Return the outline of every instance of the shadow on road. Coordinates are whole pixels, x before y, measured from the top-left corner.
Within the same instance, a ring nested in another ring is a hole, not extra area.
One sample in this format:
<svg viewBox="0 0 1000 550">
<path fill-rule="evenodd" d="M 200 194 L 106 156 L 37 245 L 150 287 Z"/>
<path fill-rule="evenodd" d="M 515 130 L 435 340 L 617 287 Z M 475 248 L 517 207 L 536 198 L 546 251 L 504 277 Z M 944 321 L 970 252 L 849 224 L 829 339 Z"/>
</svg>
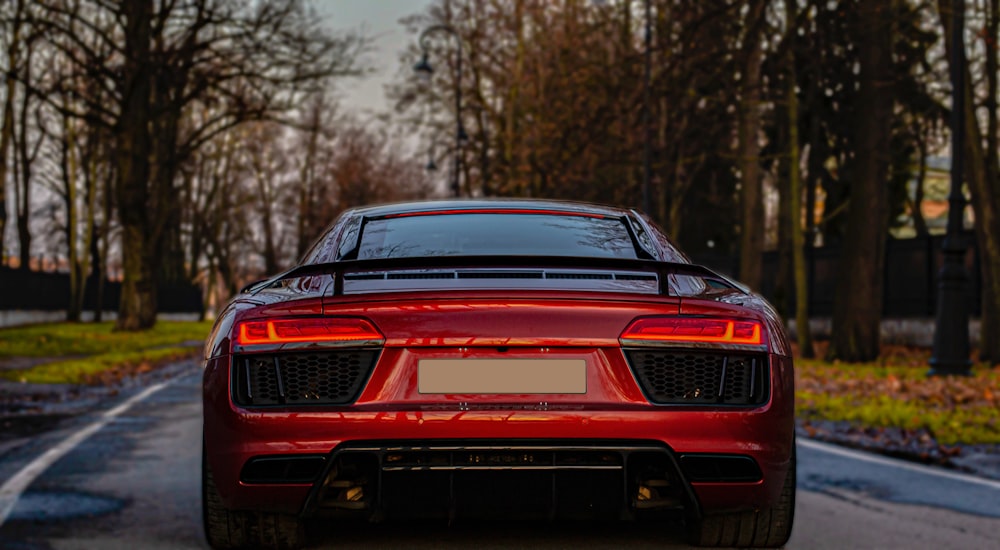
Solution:
<svg viewBox="0 0 1000 550">
<path fill-rule="evenodd" d="M 310 526 L 310 535 L 313 541 L 312 548 L 427 548 L 569 548 L 573 549 L 626 547 L 631 548 L 686 548 L 683 525 L 679 523 L 638 522 L 535 522 L 489 521 L 462 521 L 449 526 L 444 522 L 391 521 L 386 523 L 361 525 L 348 523 L 316 524 Z"/>
</svg>

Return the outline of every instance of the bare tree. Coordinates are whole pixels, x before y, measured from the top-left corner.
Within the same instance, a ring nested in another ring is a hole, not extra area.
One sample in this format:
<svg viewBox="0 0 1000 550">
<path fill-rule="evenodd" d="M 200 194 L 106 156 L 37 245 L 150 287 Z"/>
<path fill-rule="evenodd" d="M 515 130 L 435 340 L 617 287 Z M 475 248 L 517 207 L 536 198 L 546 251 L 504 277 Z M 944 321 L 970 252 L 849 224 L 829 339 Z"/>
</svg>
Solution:
<svg viewBox="0 0 1000 550">
<path fill-rule="evenodd" d="M 809 304 L 808 285 L 805 261 L 805 245 L 802 224 L 802 200 L 801 153 L 799 133 L 800 106 L 798 96 L 798 84 L 795 49 L 791 44 L 798 32 L 799 26 L 797 21 L 799 14 L 797 0 L 785 0 L 786 64 L 786 105 L 788 132 L 788 157 L 787 196 L 782 198 L 783 205 L 787 210 L 787 229 L 791 246 L 792 268 L 795 302 L 796 335 L 800 354 L 804 357 L 811 358 L 816 355 L 813 349 L 809 319 Z"/>
<path fill-rule="evenodd" d="M 118 216 L 121 222 L 124 275 L 118 329 L 141 330 L 155 323 L 157 283 L 165 267 L 169 274 L 186 273 L 176 253 L 180 232 L 179 169 L 185 160 L 213 137 L 247 121 L 274 118 L 294 108 L 302 94 L 320 88 L 328 77 L 354 73 L 354 62 L 365 42 L 354 35 L 339 37 L 329 35 L 301 0 L 282 0 L 250 4 L 229 0 L 184 0 L 155 4 L 149 0 L 125 0 L 119 3 L 82 4 L 74 0 L 40 0 L 38 21 L 47 32 L 47 41 L 97 82 L 114 101 L 88 99 L 88 110 L 71 110 L 71 114 L 108 127 L 116 137 L 116 189 Z M 198 125 L 186 123 L 193 106 L 210 105 L 211 116 L 199 119 Z M 105 56 L 80 35 L 94 34 L 113 51 Z M 45 90 L 48 97 L 59 88 Z"/>
<path fill-rule="evenodd" d="M 322 166 L 327 163 L 330 152 L 329 146 L 335 133 L 334 126 L 335 107 L 326 94 L 320 93 L 312 97 L 303 116 L 296 147 L 304 153 L 299 157 L 298 182 L 299 191 L 298 199 L 297 234 L 297 255 L 301 256 L 318 236 L 325 225 L 330 220 L 323 219 L 323 213 L 319 206 L 324 202 Z"/>
<path fill-rule="evenodd" d="M 762 86 L 761 74 L 764 57 L 764 32 L 766 24 L 766 10 L 770 0 L 752 0 L 747 14 L 741 55 L 744 59 L 741 74 L 741 106 L 739 124 L 739 144 L 741 183 L 740 196 L 742 209 L 739 276 L 742 282 L 754 289 L 759 289 L 761 281 L 761 259 L 764 249 L 764 218 L 763 181 L 761 176 L 760 161 Z"/>
</svg>

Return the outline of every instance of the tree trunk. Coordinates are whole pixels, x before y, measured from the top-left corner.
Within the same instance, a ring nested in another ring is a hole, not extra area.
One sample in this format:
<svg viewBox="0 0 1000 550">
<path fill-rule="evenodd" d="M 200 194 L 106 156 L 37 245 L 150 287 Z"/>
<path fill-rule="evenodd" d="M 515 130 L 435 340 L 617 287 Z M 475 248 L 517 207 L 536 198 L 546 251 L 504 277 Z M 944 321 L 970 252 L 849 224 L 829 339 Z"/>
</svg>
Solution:
<svg viewBox="0 0 1000 550">
<path fill-rule="evenodd" d="M 101 322 L 102 318 L 103 280 L 102 272 L 103 268 L 102 257 L 100 249 L 100 233 L 101 229 L 97 224 L 96 218 L 91 220 L 91 226 L 90 231 L 92 236 L 89 249 L 91 269 L 88 279 L 88 285 L 95 289 L 95 303 L 92 311 L 94 323 Z"/>
<path fill-rule="evenodd" d="M 77 141 L 75 126 L 68 116 L 63 115 L 63 133 L 61 147 L 61 162 L 63 186 L 63 197 L 66 210 L 66 225 L 65 232 L 68 256 L 69 272 L 69 289 L 68 306 L 66 312 L 66 321 L 71 322 L 79 322 L 81 314 L 77 298 L 81 291 L 81 276 L 76 238 L 79 212 L 77 206 L 77 190 L 76 177 L 78 173 L 77 166 L 77 157 L 73 154 Z"/>
<path fill-rule="evenodd" d="M 4 246 L 4 238 L 7 219 L 6 186 L 8 159 L 8 154 L 13 138 L 14 128 L 13 124 L 14 114 L 13 108 L 15 87 L 15 79 L 6 79 L 6 95 L 3 108 L 3 118 L 0 127 L 0 264 L 4 261 L 6 256 Z M 8 54 L 9 65 L 16 62 L 16 45 L 12 45 Z M 14 39 L 18 36 L 15 30 Z"/>
<path fill-rule="evenodd" d="M 96 278 L 96 302 L 94 316 L 94 322 L 102 322 L 104 307 L 104 299 L 107 277 L 107 265 L 110 246 L 111 221 L 113 213 L 112 194 L 115 176 L 111 171 L 113 164 L 106 175 L 106 180 L 103 199 L 103 225 L 101 229 L 99 249 L 95 246 L 94 255 L 94 274 Z M 98 243 L 96 237 L 93 242 Z M 109 157 L 109 161 L 114 160 Z"/>
<path fill-rule="evenodd" d="M 264 244 L 263 257 L 265 265 L 265 273 L 272 274 L 279 272 L 277 254 L 277 247 L 275 241 L 274 228 L 272 214 L 272 204 L 270 194 L 262 191 L 262 196 L 264 199 L 261 213 L 262 217 L 261 221 L 263 230 Z M 259 180 L 259 188 L 263 190 L 267 184 Z"/>
<path fill-rule="evenodd" d="M 152 201 L 149 213 L 152 220 L 152 229 L 149 246 L 156 252 L 153 258 L 156 264 L 153 268 L 157 274 L 157 283 L 174 285 L 186 282 L 185 256 L 181 238 L 181 201 L 180 192 L 174 184 L 181 160 L 178 150 L 178 139 L 183 112 L 182 105 L 171 97 L 169 88 L 184 89 L 184 70 L 165 74 L 161 72 L 152 94 L 152 112 L 156 113 L 154 125 L 156 129 L 155 138 L 152 142 L 154 162 L 151 167 L 151 194 Z"/>
<path fill-rule="evenodd" d="M 929 238 L 929 231 L 922 210 L 922 206 L 924 195 L 924 186 L 926 181 L 927 165 L 927 138 L 922 128 L 918 128 L 916 133 L 917 137 L 918 151 L 919 159 L 918 172 L 916 179 L 914 196 L 911 207 L 914 228 L 918 237 L 924 239 Z"/>
<path fill-rule="evenodd" d="M 84 174 L 85 194 L 84 233 L 78 254 L 79 289 L 74 298 L 76 311 L 83 312 L 87 286 L 91 281 L 90 273 L 92 266 L 96 265 L 91 262 L 93 247 L 95 240 L 97 185 L 99 157 L 99 129 L 91 126 L 88 130 L 87 145 L 86 149 L 80 151 L 86 155 L 81 157 L 81 164 L 85 165 Z"/>
<path fill-rule="evenodd" d="M 203 306 L 199 321 L 205 321 L 209 319 L 209 311 L 212 310 L 212 319 L 217 316 L 218 309 L 217 304 L 217 278 L 215 265 L 211 257 L 207 257 L 206 276 L 204 287 L 204 302 L 206 307 Z"/>
<path fill-rule="evenodd" d="M 152 77 L 155 84 L 151 92 L 150 101 L 155 139 L 151 140 L 152 161 L 150 168 L 150 199 L 148 213 L 150 229 L 147 246 L 155 252 L 152 256 L 155 264 L 151 269 L 156 273 L 157 284 L 176 284 L 184 282 L 186 276 L 184 251 L 181 242 L 181 223 L 180 194 L 174 184 L 181 159 L 178 144 L 183 105 L 172 96 L 183 92 L 186 82 L 185 71 L 159 71 Z M 184 67 L 189 61 L 182 55 L 175 63 Z"/>
<path fill-rule="evenodd" d="M 29 145 L 28 116 L 31 94 L 23 93 L 21 100 L 17 145 L 18 153 L 20 160 L 19 181 L 15 181 L 15 185 L 19 187 L 18 198 L 20 203 L 16 205 L 16 222 L 18 233 L 20 268 L 26 270 L 30 269 L 31 246 L 32 237 L 30 231 L 30 201 L 32 186 L 32 165 L 39 146 L 41 142 L 41 137 L 36 143 L 34 154 Z M 26 59 L 24 65 L 24 81 L 30 81 L 31 61 L 31 50 L 26 51 Z"/>
<path fill-rule="evenodd" d="M 788 134 L 788 188 L 789 194 L 785 203 L 788 209 L 788 228 L 790 237 L 795 300 L 796 335 L 801 357 L 811 358 L 815 356 L 809 323 L 808 307 L 809 303 L 805 257 L 805 242 L 802 225 L 802 189 L 800 168 L 799 121 L 799 106 L 797 94 L 797 73 L 795 65 L 796 60 L 792 42 L 796 33 L 796 11 L 794 2 L 789 2 L 786 6 L 786 30 L 788 38 L 786 65 L 787 77 L 786 90 Z"/>
<path fill-rule="evenodd" d="M 791 317 L 794 313 L 792 302 L 794 295 L 792 236 L 789 230 L 791 226 L 791 210 L 788 204 L 791 196 L 791 190 L 789 176 L 792 172 L 789 155 L 781 155 L 778 164 L 777 186 L 778 192 L 777 219 L 777 271 L 774 289 L 774 305 L 782 317 L 786 319 Z M 778 141 L 782 145 L 776 149 L 781 152 L 790 150 L 789 123 L 787 119 L 789 112 L 787 105 L 785 109 L 779 109 L 776 117 Z"/>
<path fill-rule="evenodd" d="M 1000 341 L 994 336 L 1000 333 L 1000 211 L 1000 144 L 997 96 L 998 92 L 998 60 L 997 41 L 1000 37 L 998 30 L 1000 19 L 1000 0 L 989 0 L 985 33 L 987 37 L 985 50 L 986 62 L 987 94 L 985 104 L 987 115 L 986 155 L 985 162 L 985 182 L 971 182 L 974 209 L 977 222 L 976 231 L 979 244 L 982 284 L 982 313 L 980 358 L 993 364 L 1000 364 Z"/>
<path fill-rule="evenodd" d="M 156 320 L 156 286 L 153 253 L 149 246 L 152 233 L 148 220 L 151 138 L 149 130 L 150 123 L 151 63 L 150 49 L 151 37 L 152 0 L 126 0 L 121 3 L 125 24 L 126 57 L 123 71 L 122 104 L 120 122 L 117 132 L 117 187 L 119 216 L 122 227 L 122 262 L 124 273 L 122 284 L 117 329 L 132 331 L 147 329 L 153 326 Z"/>
<path fill-rule="evenodd" d="M 323 120 L 323 114 L 326 108 L 326 100 L 321 96 L 317 96 L 314 101 L 309 116 L 308 138 L 305 156 L 302 160 L 299 173 L 299 207 L 297 257 L 301 258 L 312 243 L 316 238 L 319 224 L 315 214 L 316 210 L 316 161 L 319 137 Z"/>
<path fill-rule="evenodd" d="M 761 32 L 767 0 L 755 0 L 751 5 L 749 14 L 746 19 L 746 33 L 743 49 L 744 56 L 741 115 L 739 121 L 741 192 L 742 212 L 739 279 L 752 289 L 759 290 L 761 281 L 761 262 L 764 245 L 764 210 L 760 164 L 760 129 L 761 71 L 763 60 Z"/>
<path fill-rule="evenodd" d="M 828 358 L 851 362 L 869 361 L 878 357 L 880 350 L 880 325 L 883 296 L 885 243 L 888 220 L 888 200 L 887 179 L 891 123 L 893 112 L 893 92 L 891 78 L 892 48 L 891 0 L 867 0 L 859 5 L 860 34 L 859 49 L 860 67 L 858 96 L 866 99 L 857 105 L 854 114 L 856 131 L 854 141 L 855 156 L 851 168 L 852 180 L 846 240 L 850 245 L 842 248 L 835 299 L 831 341 L 828 350 Z"/>
<path fill-rule="evenodd" d="M 504 180 L 501 184 L 501 194 L 523 197 L 528 195 L 526 180 L 520 177 L 520 144 L 519 123 L 520 88 L 523 82 L 525 50 L 524 21 L 524 0 L 515 0 L 514 13 L 516 29 L 515 33 L 516 37 L 515 56 L 511 77 L 511 84 L 508 88 L 506 100 L 503 129 L 503 156 L 505 167 Z"/>
<path fill-rule="evenodd" d="M 817 230 L 816 218 L 817 190 L 822 184 L 825 158 L 827 151 L 825 134 L 822 132 L 820 116 L 818 112 L 819 96 L 818 70 L 815 64 L 819 61 L 814 57 L 809 59 L 807 98 L 807 105 L 804 111 L 810 115 L 809 132 L 808 180 L 806 180 L 805 225 L 804 246 L 805 244 L 806 280 L 805 285 L 810 291 L 815 278 L 815 250 Z M 816 354 L 813 348 L 811 353 Z"/>
<path fill-rule="evenodd" d="M 3 107 L 2 123 L 0 123 L 0 266 L 5 259 L 4 240 L 5 231 L 7 220 L 6 185 L 8 166 L 8 156 L 14 137 L 14 125 L 15 79 L 11 78 L 5 78 L 5 99 Z M 18 62 L 18 51 L 20 47 L 21 16 L 24 10 L 25 0 L 17 0 L 14 16 L 11 21 L 12 31 L 8 42 L 7 63 L 7 70 L 12 72 L 16 69 Z"/>
</svg>

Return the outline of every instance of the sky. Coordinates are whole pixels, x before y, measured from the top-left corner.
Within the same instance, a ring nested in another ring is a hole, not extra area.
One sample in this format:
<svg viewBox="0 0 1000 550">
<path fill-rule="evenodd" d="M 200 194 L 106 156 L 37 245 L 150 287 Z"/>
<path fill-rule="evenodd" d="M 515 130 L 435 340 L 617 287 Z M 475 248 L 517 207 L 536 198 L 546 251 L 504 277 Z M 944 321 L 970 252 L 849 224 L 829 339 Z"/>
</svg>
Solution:
<svg viewBox="0 0 1000 550">
<path fill-rule="evenodd" d="M 326 20 L 330 28 L 337 30 L 363 30 L 364 35 L 373 38 L 371 53 L 366 57 L 367 65 L 373 71 L 363 78 L 346 79 L 339 84 L 342 110 L 366 114 L 387 111 L 390 107 L 386 99 L 383 86 L 392 80 L 401 68 L 398 54 L 417 38 L 409 34 L 399 21 L 402 17 L 423 12 L 432 0 L 312 0 L 317 10 Z"/>
</svg>

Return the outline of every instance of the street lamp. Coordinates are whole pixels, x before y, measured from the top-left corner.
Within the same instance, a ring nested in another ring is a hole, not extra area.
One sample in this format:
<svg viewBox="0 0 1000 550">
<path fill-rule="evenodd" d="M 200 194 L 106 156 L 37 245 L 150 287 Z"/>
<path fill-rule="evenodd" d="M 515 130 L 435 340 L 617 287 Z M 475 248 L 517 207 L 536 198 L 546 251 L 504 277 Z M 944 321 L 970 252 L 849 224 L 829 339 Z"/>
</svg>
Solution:
<svg viewBox="0 0 1000 550">
<path fill-rule="evenodd" d="M 461 148 L 468 139 L 462 121 L 461 110 L 462 104 L 461 91 L 463 48 L 461 37 L 454 28 L 448 25 L 442 24 L 429 27 L 422 32 L 419 38 L 419 42 L 422 52 L 421 60 L 414 65 L 413 69 L 419 78 L 429 82 L 433 73 L 433 68 L 430 64 L 428 58 L 429 45 L 427 40 L 430 34 L 438 32 L 445 32 L 454 38 L 457 45 L 456 77 L 454 82 L 455 112 L 456 119 L 454 161 L 451 187 L 453 196 L 457 197 L 461 195 L 460 179 L 461 159 Z"/>
<path fill-rule="evenodd" d="M 651 143 L 652 139 L 650 107 L 652 56 L 651 44 L 652 32 L 652 13 L 650 0 L 645 0 L 644 67 L 643 100 L 642 119 L 644 138 L 643 160 L 642 207 L 647 215 L 652 215 L 651 210 L 650 188 L 651 184 Z"/>
<path fill-rule="evenodd" d="M 428 172 L 436 172 L 438 169 L 435 159 L 435 148 L 433 143 L 428 153 L 428 161 L 424 168 Z"/>
<path fill-rule="evenodd" d="M 965 120 L 965 94 L 964 16 L 965 0 L 952 0 L 952 40 L 950 71 L 952 90 L 951 133 L 951 152 L 952 156 L 948 219 L 946 236 L 942 247 L 944 262 L 938 278 L 938 303 L 932 356 L 929 362 L 931 366 L 930 375 L 970 375 L 968 323 L 969 319 L 967 285 L 968 278 L 964 263 L 966 245 L 961 235 L 963 215 L 966 203 L 962 190 L 964 162 Z"/>
</svg>

